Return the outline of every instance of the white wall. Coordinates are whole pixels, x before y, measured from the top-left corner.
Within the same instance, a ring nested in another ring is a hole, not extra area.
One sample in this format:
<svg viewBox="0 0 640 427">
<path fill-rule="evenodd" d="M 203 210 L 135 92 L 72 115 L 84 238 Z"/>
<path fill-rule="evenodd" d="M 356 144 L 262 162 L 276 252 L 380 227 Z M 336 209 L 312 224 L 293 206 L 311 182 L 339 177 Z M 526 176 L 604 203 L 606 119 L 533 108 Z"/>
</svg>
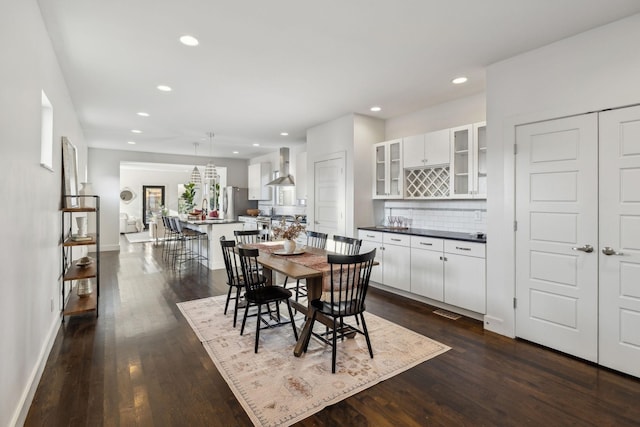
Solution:
<svg viewBox="0 0 640 427">
<path fill-rule="evenodd" d="M 487 312 L 485 328 L 512 337 L 515 333 L 513 298 L 515 294 L 514 237 L 513 227 L 514 215 L 514 159 L 513 150 L 515 127 L 518 124 L 632 104 L 640 102 L 640 86 L 637 82 L 640 71 L 640 56 L 637 51 L 640 38 L 640 14 L 630 17 L 492 65 L 487 70 L 487 111 L 488 169 L 491 175 L 488 188 L 487 259 Z"/>
<path fill-rule="evenodd" d="M 375 143 L 384 140 L 384 121 L 369 117 L 356 114 L 350 114 L 317 126 L 307 130 L 307 182 L 309 195 L 313 194 L 315 186 L 314 163 L 330 154 L 344 152 L 347 168 L 345 172 L 346 182 L 346 204 L 345 208 L 346 226 L 346 234 L 350 236 L 357 236 L 357 226 L 370 224 L 373 219 L 372 213 L 371 188 L 372 167 L 371 146 Z M 309 197 L 307 211 L 308 224 L 313 224 L 314 218 L 314 204 L 313 197 Z"/>
<path fill-rule="evenodd" d="M 459 99 L 386 120 L 385 130 L 385 140 L 388 140 L 416 135 L 438 130 L 445 129 L 478 122 L 485 121 L 486 115 L 486 97 L 485 93 L 480 93 L 475 95 Z"/>
<path fill-rule="evenodd" d="M 60 325 L 61 291 L 60 211 L 61 189 L 61 136 L 67 136 L 77 146 L 80 172 L 86 164 L 86 147 L 73 105 L 35 0 L 24 0 L 0 3 L 0 50 L 2 57 L 0 76 L 3 86 L 0 92 L 0 166 L 3 176 L 0 184 L 3 206 L 1 215 L 4 231 L 0 246 L 0 270 L 2 274 L 2 297 L 0 301 L 0 341 L 3 347 L 0 358 L 0 425 L 22 425 L 53 341 Z M 40 139 L 41 93 L 43 88 L 53 106 L 53 172 L 40 167 Z"/>
<path fill-rule="evenodd" d="M 101 197 L 101 250 L 107 251 L 112 250 L 119 250 L 119 223 L 120 201 L 119 197 L 120 189 L 120 161 L 173 164 L 205 164 L 208 158 L 204 161 L 202 157 L 159 154 L 125 151 L 109 150 L 90 148 L 88 152 L 89 180 L 92 184 L 93 192 Z M 214 158 L 215 165 L 227 167 L 227 185 L 242 187 L 247 187 L 248 174 L 247 169 L 248 161 L 240 159 Z"/>
</svg>

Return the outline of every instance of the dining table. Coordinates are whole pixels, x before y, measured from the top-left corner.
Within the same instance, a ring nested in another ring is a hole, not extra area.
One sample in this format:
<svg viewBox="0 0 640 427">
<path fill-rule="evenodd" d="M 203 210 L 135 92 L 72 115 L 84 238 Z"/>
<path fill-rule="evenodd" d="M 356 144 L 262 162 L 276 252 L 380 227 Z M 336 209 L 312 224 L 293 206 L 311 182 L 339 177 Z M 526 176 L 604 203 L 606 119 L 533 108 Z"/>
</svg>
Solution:
<svg viewBox="0 0 640 427">
<path fill-rule="evenodd" d="M 297 358 L 302 355 L 307 337 L 311 334 L 311 319 L 314 309 L 309 302 L 322 296 L 323 281 L 328 281 L 330 274 L 330 266 L 327 260 L 327 255 L 335 253 L 327 250 L 297 244 L 295 252 L 286 253 L 282 242 L 274 241 L 261 243 L 243 244 L 237 247 L 257 248 L 259 252 L 258 261 L 262 266 L 268 284 L 272 284 L 275 278 L 275 271 L 283 274 L 293 280 L 306 279 L 307 303 L 303 304 L 292 299 L 291 304 L 294 309 L 305 315 L 305 323 L 300 332 L 298 340 L 294 348 L 294 354 Z M 316 316 L 316 320 L 329 327 L 333 327 L 333 320 L 319 312 Z"/>
</svg>

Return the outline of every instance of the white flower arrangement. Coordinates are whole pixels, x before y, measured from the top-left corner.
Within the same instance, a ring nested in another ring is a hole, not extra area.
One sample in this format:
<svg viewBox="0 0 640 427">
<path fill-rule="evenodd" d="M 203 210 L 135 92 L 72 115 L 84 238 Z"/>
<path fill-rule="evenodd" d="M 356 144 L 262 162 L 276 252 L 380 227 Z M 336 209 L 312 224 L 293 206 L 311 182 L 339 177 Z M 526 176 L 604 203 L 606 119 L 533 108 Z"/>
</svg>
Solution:
<svg viewBox="0 0 640 427">
<path fill-rule="evenodd" d="M 275 239 L 293 240 L 297 238 L 299 234 L 305 231 L 306 226 L 300 223 L 297 218 L 291 225 L 287 225 L 286 221 L 283 217 L 278 225 L 272 228 L 273 235 Z"/>
</svg>

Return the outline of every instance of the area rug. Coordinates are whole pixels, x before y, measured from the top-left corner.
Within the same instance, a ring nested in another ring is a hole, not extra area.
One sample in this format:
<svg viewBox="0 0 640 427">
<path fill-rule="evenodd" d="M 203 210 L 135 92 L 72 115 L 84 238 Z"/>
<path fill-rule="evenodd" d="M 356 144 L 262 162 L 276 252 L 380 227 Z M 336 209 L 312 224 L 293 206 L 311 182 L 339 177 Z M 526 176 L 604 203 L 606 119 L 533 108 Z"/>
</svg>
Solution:
<svg viewBox="0 0 640 427">
<path fill-rule="evenodd" d="M 364 337 L 358 333 L 354 339 L 347 339 L 338 343 L 336 374 L 331 374 L 331 347 L 315 339 L 310 342 L 307 353 L 298 358 L 293 355 L 295 341 L 290 324 L 261 331 L 258 355 L 254 353 L 255 331 L 255 317 L 249 319 L 243 336 L 239 335 L 240 321 L 237 328 L 232 327 L 232 310 L 228 310 L 227 317 L 223 314 L 226 295 L 184 302 L 177 304 L 236 397 L 256 426 L 288 426 L 363 390 L 447 351 L 450 347 L 369 313 L 365 314 L 375 358 L 370 359 Z M 304 320 L 301 314 L 296 316 L 296 324 L 300 329 Z"/>
</svg>

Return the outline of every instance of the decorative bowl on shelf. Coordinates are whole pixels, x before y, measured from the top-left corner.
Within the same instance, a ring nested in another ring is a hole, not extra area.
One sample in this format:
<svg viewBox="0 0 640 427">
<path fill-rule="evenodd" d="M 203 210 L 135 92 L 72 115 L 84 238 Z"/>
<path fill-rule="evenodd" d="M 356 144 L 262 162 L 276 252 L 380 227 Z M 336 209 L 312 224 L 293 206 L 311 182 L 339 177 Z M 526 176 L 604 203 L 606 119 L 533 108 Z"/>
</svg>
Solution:
<svg viewBox="0 0 640 427">
<path fill-rule="evenodd" d="M 247 215 L 252 216 L 258 216 L 260 212 L 260 210 L 258 209 L 247 209 Z"/>
</svg>

